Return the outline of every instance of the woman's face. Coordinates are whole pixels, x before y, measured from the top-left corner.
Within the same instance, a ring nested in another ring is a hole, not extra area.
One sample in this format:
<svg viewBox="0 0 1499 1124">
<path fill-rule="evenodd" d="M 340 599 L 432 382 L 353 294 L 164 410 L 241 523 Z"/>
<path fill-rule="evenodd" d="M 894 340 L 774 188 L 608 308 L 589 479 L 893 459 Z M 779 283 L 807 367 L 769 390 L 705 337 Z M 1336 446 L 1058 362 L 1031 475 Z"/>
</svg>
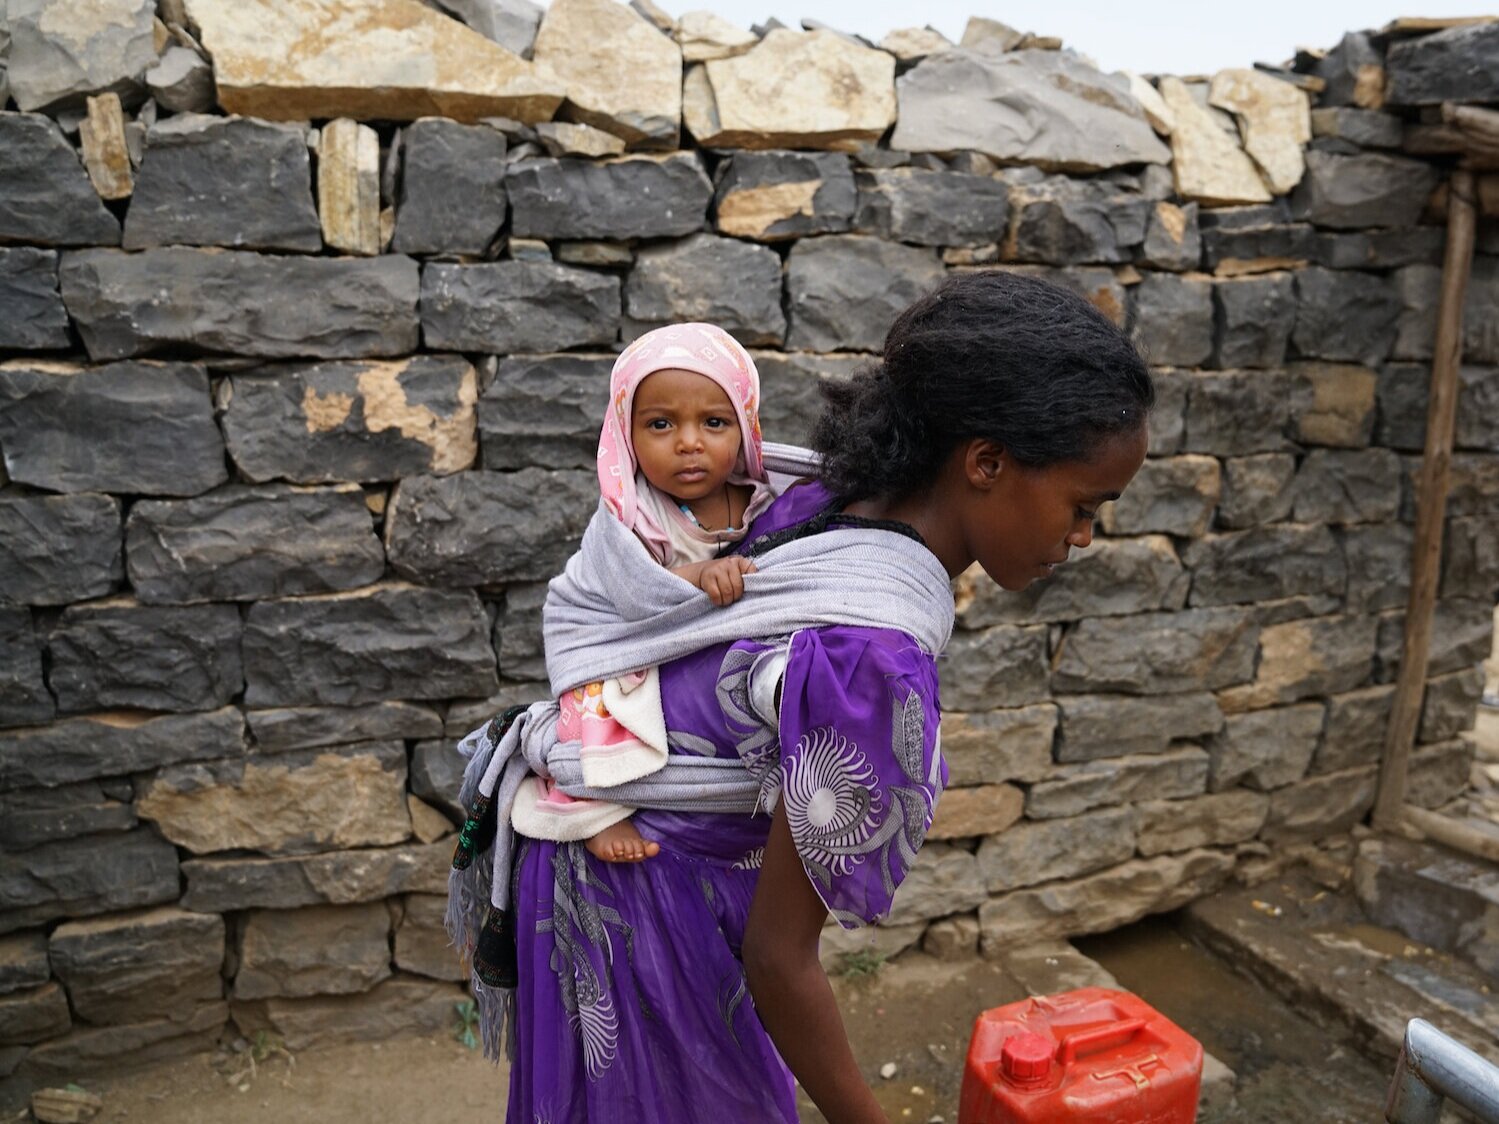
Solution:
<svg viewBox="0 0 1499 1124">
<path fill-rule="evenodd" d="M 1086 548 L 1091 542 L 1099 505 L 1119 498 L 1144 461 L 1149 442 L 1143 427 L 1132 433 L 1117 435 L 1101 443 L 1090 460 L 1064 462 L 1043 468 L 1027 468 L 985 441 L 970 447 L 965 467 L 971 483 L 977 484 L 963 515 L 965 542 L 972 557 L 1003 588 L 1017 592 L 1038 579 L 1050 576 L 1074 548 Z"/>
<path fill-rule="evenodd" d="M 726 392 L 709 377 L 682 369 L 665 369 L 648 375 L 635 390 L 630 435 L 637 463 L 649 483 L 658 490 L 686 503 L 719 493 L 737 466 L 742 438 L 736 413 Z"/>
</svg>

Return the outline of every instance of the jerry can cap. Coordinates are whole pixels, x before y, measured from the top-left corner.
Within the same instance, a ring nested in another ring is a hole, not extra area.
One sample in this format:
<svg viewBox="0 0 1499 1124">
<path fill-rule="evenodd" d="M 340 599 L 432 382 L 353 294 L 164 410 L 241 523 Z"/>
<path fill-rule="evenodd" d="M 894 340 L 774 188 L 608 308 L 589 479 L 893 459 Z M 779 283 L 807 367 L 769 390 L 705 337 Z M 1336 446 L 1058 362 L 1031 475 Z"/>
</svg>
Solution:
<svg viewBox="0 0 1499 1124">
<path fill-rule="evenodd" d="M 1005 1078 L 1016 1083 L 1032 1083 L 1044 1080 L 1049 1074 L 1054 1054 L 1054 1044 L 1050 1039 L 1037 1033 L 1028 1031 L 1012 1035 L 1005 1039 L 1001 1047 L 1000 1070 Z"/>
</svg>

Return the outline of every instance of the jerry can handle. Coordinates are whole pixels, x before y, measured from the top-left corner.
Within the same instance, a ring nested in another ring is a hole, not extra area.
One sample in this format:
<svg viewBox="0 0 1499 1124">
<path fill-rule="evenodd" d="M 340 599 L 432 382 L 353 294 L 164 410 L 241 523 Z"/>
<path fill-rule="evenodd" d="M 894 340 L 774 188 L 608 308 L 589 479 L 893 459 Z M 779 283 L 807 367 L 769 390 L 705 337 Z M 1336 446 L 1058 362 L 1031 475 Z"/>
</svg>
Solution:
<svg viewBox="0 0 1499 1124">
<path fill-rule="evenodd" d="M 1145 1027 L 1147 1021 L 1142 1018 L 1132 1018 L 1095 1028 L 1066 1035 L 1060 1042 L 1059 1059 L 1064 1066 L 1075 1062 L 1083 1047 L 1090 1046 L 1098 1049 L 1107 1048 L 1101 1043 L 1122 1044 Z"/>
</svg>

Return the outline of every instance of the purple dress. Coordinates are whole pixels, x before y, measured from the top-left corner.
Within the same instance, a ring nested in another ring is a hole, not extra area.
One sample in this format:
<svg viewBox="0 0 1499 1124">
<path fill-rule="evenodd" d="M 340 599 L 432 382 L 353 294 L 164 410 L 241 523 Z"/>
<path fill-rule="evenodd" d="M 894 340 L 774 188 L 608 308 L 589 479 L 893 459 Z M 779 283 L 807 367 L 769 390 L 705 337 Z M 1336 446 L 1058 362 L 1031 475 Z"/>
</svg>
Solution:
<svg viewBox="0 0 1499 1124">
<path fill-rule="evenodd" d="M 638 865 L 595 861 L 581 844 L 522 840 L 513 884 L 520 971 L 507 1121 L 511 1124 L 562 1124 L 616 1122 L 755 1124 L 797 1120 L 793 1080 L 754 1011 L 739 954 L 771 819 L 768 815 L 687 814 L 642 810 L 632 820 L 643 836 L 661 843 L 661 854 Z M 742 758 L 762 786 L 762 804 L 784 799 L 789 826 L 810 881 L 844 927 L 880 921 L 920 847 L 947 774 L 938 749 L 938 679 L 935 660 L 902 631 L 830 626 L 768 641 L 746 641 L 704 650 L 661 667 L 661 688 L 672 754 Z M 755 524 L 748 540 L 801 521 L 826 506 L 829 496 L 819 484 L 790 488 Z M 754 676 L 767 667 L 780 676 L 779 729 L 757 716 Z"/>
</svg>

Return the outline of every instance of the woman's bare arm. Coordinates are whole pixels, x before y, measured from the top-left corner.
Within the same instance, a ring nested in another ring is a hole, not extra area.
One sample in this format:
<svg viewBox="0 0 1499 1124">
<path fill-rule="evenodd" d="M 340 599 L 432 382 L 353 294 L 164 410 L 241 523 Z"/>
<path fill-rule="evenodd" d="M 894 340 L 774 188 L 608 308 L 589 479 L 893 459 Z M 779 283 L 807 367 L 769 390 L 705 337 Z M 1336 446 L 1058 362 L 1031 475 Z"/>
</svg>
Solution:
<svg viewBox="0 0 1499 1124">
<path fill-rule="evenodd" d="M 781 1055 L 830 1124 L 888 1124 L 888 1120 L 858 1069 L 827 977 L 818 960 L 818 938 L 828 912 L 812 886 L 796 852 L 782 805 L 775 814 L 747 924 L 742 954 L 750 990 L 759 1016 Z"/>
</svg>

